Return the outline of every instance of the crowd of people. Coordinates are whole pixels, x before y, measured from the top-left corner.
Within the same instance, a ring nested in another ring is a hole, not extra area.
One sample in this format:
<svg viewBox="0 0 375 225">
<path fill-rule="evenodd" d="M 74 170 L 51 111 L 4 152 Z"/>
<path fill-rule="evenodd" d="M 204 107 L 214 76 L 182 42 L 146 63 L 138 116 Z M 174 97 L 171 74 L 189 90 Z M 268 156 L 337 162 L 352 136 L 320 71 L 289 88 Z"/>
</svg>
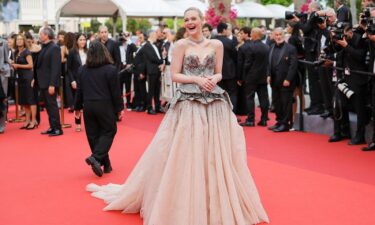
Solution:
<svg viewBox="0 0 375 225">
<path fill-rule="evenodd" d="M 375 17 L 374 2 L 366 0 L 362 2 L 362 11 L 359 24 L 353 26 L 351 13 L 343 0 L 335 0 L 336 11 L 332 9 L 323 10 L 318 2 L 311 2 L 307 14 L 292 12 L 286 15 L 286 28 L 277 27 L 268 33 L 265 26 L 238 28 L 226 23 L 221 23 L 214 29 L 208 24 L 203 24 L 202 31 L 206 39 L 217 39 L 224 45 L 224 59 L 222 69 L 222 80 L 217 84 L 228 93 L 235 113 L 247 115 L 246 121 L 238 121 L 243 126 L 255 126 L 255 93 L 258 97 L 261 114 L 257 126 L 268 126 L 269 111 L 276 113 L 276 124 L 268 128 L 275 132 L 286 132 L 293 128 L 297 107 L 297 98 L 304 109 L 304 96 L 308 90 L 311 100 L 309 107 L 304 110 L 308 115 L 319 115 L 323 118 L 334 118 L 334 132 L 328 141 L 336 142 L 350 137 L 349 111 L 354 111 L 357 116 L 357 129 L 349 144 L 356 145 L 365 143 L 365 127 L 375 113 L 375 89 L 373 80 L 375 51 Z M 128 32 L 122 32 L 115 38 L 109 38 L 108 28 L 102 25 L 96 34 L 87 34 L 59 31 L 55 37 L 54 30 L 47 26 L 41 28 L 38 41 L 29 32 L 10 35 L 7 40 L 0 41 L 0 69 L 1 84 L 0 94 L 1 108 L 0 133 L 4 133 L 7 110 L 7 97 L 15 98 L 14 79 L 18 85 L 18 102 L 25 114 L 26 120 L 21 129 L 31 130 L 37 128 L 40 121 L 40 109 L 47 109 L 50 129 L 41 133 L 51 136 L 62 135 L 58 101 L 59 87 L 63 89 L 60 106 L 68 108 L 71 113 L 75 113 L 76 130 L 81 131 L 81 115 L 80 108 L 76 103 L 79 96 L 79 83 L 78 79 L 82 66 L 87 64 L 89 47 L 95 42 L 101 43 L 106 47 L 116 72 L 120 89 L 119 96 L 123 96 L 125 100 L 124 106 L 128 111 L 145 112 L 150 115 L 165 112 L 178 86 L 172 82 L 170 72 L 171 53 L 176 41 L 189 37 L 185 28 L 180 28 L 176 33 L 163 24 L 155 30 L 147 32 L 138 32 L 134 36 Z M 122 119 L 121 107 L 117 107 L 115 111 L 117 121 Z M 363 150 L 375 150 L 375 131 L 373 142 Z M 101 88 L 99 84 L 93 81 L 92 85 Z M 209 57 L 201 59 L 203 64 Z"/>
</svg>

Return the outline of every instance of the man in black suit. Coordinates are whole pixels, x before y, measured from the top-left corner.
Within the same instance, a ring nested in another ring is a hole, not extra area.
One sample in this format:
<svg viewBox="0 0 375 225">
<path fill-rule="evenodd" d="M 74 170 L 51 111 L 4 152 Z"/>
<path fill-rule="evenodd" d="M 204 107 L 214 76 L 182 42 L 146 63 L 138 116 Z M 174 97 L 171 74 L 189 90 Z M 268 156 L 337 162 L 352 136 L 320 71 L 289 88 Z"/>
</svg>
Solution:
<svg viewBox="0 0 375 225">
<path fill-rule="evenodd" d="M 269 103 L 267 85 L 267 77 L 268 61 L 269 49 L 268 45 L 264 44 L 261 39 L 263 35 L 262 36 L 262 31 L 258 28 L 253 28 L 251 32 L 251 41 L 245 43 L 242 50 L 244 53 L 244 61 L 241 76 L 241 80 L 243 80 L 245 85 L 246 98 L 249 111 L 248 116 L 245 122 L 240 124 L 243 126 L 254 126 L 255 114 L 255 104 L 254 100 L 255 96 L 255 93 L 257 93 L 260 105 L 262 116 L 261 114 L 261 119 L 258 125 L 261 126 L 267 126 L 268 113 Z"/>
<path fill-rule="evenodd" d="M 99 38 L 100 42 L 106 46 L 114 62 L 114 64 L 118 70 L 119 72 L 121 69 L 121 62 L 120 51 L 118 45 L 119 44 L 114 41 L 115 40 L 109 39 L 108 32 L 108 28 L 105 26 L 100 26 L 99 29 Z"/>
<path fill-rule="evenodd" d="M 344 29 L 345 38 L 336 41 L 337 44 L 341 46 L 343 50 L 338 53 L 337 66 L 347 68 L 344 74 L 340 74 L 345 84 L 347 84 L 347 88 L 355 92 L 351 95 L 340 92 L 337 97 L 340 99 L 342 107 L 341 106 L 342 115 L 340 119 L 334 119 L 334 134 L 329 138 L 329 142 L 336 142 L 349 137 L 350 133 L 349 118 L 349 113 L 348 106 L 350 105 L 354 108 L 357 115 L 357 128 L 355 136 L 350 139 L 349 145 L 357 145 L 365 143 L 365 127 L 367 123 L 366 102 L 366 93 L 368 81 L 368 77 L 350 71 L 354 70 L 361 71 L 366 71 L 367 67 L 366 63 L 367 45 L 361 35 L 354 33 L 351 26 L 347 25 Z"/>
<path fill-rule="evenodd" d="M 163 65 L 163 60 L 159 51 L 159 50 L 155 44 L 157 40 L 157 36 L 156 32 L 151 32 L 149 36 L 148 42 L 144 45 L 143 49 L 143 53 L 144 59 L 146 63 L 147 78 L 148 86 L 147 111 L 149 115 L 154 115 L 158 112 L 161 112 L 160 105 L 160 95 L 161 83 L 160 78 Z M 155 109 L 153 109 L 152 105 L 152 101 L 154 99 Z"/>
<path fill-rule="evenodd" d="M 296 84 L 296 74 L 298 65 L 297 54 L 295 47 L 285 42 L 284 36 L 282 28 L 275 28 L 273 32 L 275 43 L 271 48 L 269 56 L 268 81 L 271 85 L 273 93 L 273 103 L 275 107 L 276 119 L 277 123 L 269 129 L 275 132 L 282 132 L 289 131 L 290 126 L 289 122 L 291 121 L 292 115 L 293 94 Z"/>
<path fill-rule="evenodd" d="M 120 44 L 119 48 L 120 50 L 121 66 L 121 70 L 119 74 L 120 80 L 121 93 L 122 91 L 123 93 L 123 85 L 125 84 L 126 107 L 129 112 L 133 107 L 131 103 L 131 86 L 132 80 L 134 59 L 134 55 L 137 49 L 135 44 L 130 42 L 130 34 L 127 32 L 123 33 L 122 33 L 120 39 L 119 37 Z"/>
<path fill-rule="evenodd" d="M 351 26 L 352 24 L 352 15 L 350 10 L 345 4 L 345 0 L 335 0 L 335 6 L 337 9 L 337 18 L 338 22 L 342 22 L 349 23 Z"/>
<path fill-rule="evenodd" d="M 237 101 L 238 89 L 237 80 L 240 80 L 236 75 L 237 52 L 234 44 L 232 40 L 227 37 L 227 32 L 228 26 L 224 23 L 220 23 L 217 27 L 218 35 L 215 37 L 222 42 L 224 47 L 223 67 L 222 70 L 222 80 L 217 84 L 226 91 L 227 91 L 230 97 L 231 101 L 233 105 L 233 110 L 235 113 L 237 106 Z"/>
<path fill-rule="evenodd" d="M 45 100 L 47 112 L 48 113 L 50 128 L 46 131 L 42 132 L 42 134 L 47 134 L 50 136 L 56 136 L 64 134 L 61 128 L 60 120 L 59 111 L 56 98 L 57 96 L 57 91 L 60 84 L 61 66 L 61 52 L 59 47 L 53 42 L 54 34 L 51 28 L 47 27 L 42 29 L 39 35 L 39 38 L 42 44 L 42 49 L 39 54 L 36 65 L 36 69 L 37 79 L 40 90 L 41 97 Z"/>
<path fill-rule="evenodd" d="M 320 53 L 319 49 L 321 33 L 318 25 L 319 17 L 321 16 L 325 16 L 325 12 L 321 10 L 321 6 L 319 2 L 311 2 L 309 5 L 309 18 L 305 23 L 301 22 L 299 18 L 296 17 L 292 20 L 299 22 L 299 26 L 304 34 L 304 41 L 305 59 L 312 62 L 317 61 Z M 324 113 L 323 98 L 321 88 L 319 82 L 320 82 L 317 68 L 311 65 L 307 65 L 309 87 L 309 91 L 311 99 L 310 107 L 304 110 L 310 115 L 319 115 Z"/>
<path fill-rule="evenodd" d="M 147 100 L 146 81 L 146 63 L 144 59 L 143 46 L 147 43 L 146 41 L 147 37 L 146 34 L 141 33 L 138 35 L 138 39 L 140 43 L 140 45 L 135 53 L 134 62 L 134 90 L 135 94 L 134 95 L 134 106 L 135 106 L 134 110 L 138 112 L 144 112 L 146 109 Z"/>
</svg>

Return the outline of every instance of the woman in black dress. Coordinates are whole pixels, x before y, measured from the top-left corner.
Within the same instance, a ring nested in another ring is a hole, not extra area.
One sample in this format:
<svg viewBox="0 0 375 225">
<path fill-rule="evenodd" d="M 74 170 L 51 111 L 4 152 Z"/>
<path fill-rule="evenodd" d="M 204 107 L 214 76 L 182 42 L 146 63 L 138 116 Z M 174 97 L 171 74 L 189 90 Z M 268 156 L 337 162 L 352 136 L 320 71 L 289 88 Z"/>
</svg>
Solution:
<svg viewBox="0 0 375 225">
<path fill-rule="evenodd" d="M 304 109 L 304 105 L 305 101 L 304 96 L 304 83 L 306 78 L 305 77 L 305 67 L 302 63 L 298 63 L 297 79 L 297 83 L 296 88 L 294 91 L 293 115 L 293 121 L 291 121 L 291 123 L 295 122 L 295 118 L 297 110 L 297 103 L 296 98 L 298 97 L 300 102 L 302 105 L 302 109 Z M 298 59 L 304 59 L 304 51 L 302 41 L 302 36 L 299 28 L 297 23 L 295 22 L 288 22 L 287 25 L 287 33 L 291 35 L 290 36 L 288 40 L 288 43 L 292 45 L 296 48 L 297 52 Z"/>
<path fill-rule="evenodd" d="M 75 95 L 77 87 L 77 82 L 76 84 L 78 70 L 80 67 L 86 64 L 87 54 L 87 40 L 85 35 L 83 34 L 77 34 L 76 37 L 75 43 L 73 48 L 69 50 L 69 52 L 67 60 L 67 71 L 68 71 L 66 79 L 68 83 L 72 88 L 73 100 L 75 97 Z M 81 131 L 81 116 L 79 111 L 78 110 L 76 114 L 75 112 L 75 118 L 76 130 L 77 132 Z"/>
<path fill-rule="evenodd" d="M 12 66 L 18 75 L 19 93 L 19 104 L 24 107 L 26 115 L 26 120 L 25 124 L 20 129 L 33 129 L 38 126 L 36 119 L 36 102 L 32 85 L 33 77 L 33 61 L 31 53 L 28 49 L 27 41 L 23 34 L 18 34 L 16 38 L 15 47 L 15 59 Z"/>
<path fill-rule="evenodd" d="M 85 125 L 85 129 L 89 144 L 92 152 L 91 156 L 86 159 L 86 163 L 90 165 L 97 176 L 102 176 L 103 172 L 101 165 L 104 165 L 104 173 L 110 173 L 112 170 L 108 154 L 117 130 L 116 120 L 117 114 L 121 119 L 121 113 L 124 108 L 124 103 L 121 94 L 119 81 L 116 67 L 112 65 L 113 61 L 106 47 L 100 41 L 93 41 L 87 53 L 86 64 L 79 69 L 77 79 L 77 87 L 75 103 L 75 110 L 79 110 L 83 109 L 83 114 Z"/>
</svg>

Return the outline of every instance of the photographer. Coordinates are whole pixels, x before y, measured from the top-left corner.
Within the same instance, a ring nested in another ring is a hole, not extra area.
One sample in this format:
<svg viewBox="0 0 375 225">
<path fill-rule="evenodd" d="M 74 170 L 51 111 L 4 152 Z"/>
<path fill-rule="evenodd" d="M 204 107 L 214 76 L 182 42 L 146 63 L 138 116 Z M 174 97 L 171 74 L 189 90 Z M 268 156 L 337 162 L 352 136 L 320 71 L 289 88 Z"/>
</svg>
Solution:
<svg viewBox="0 0 375 225">
<path fill-rule="evenodd" d="M 130 102 L 131 100 L 131 87 L 133 71 L 134 55 L 134 54 L 137 50 L 137 48 L 135 44 L 130 42 L 130 33 L 126 32 L 122 33 L 119 39 L 120 46 L 119 47 L 120 54 L 121 60 L 121 69 L 119 73 L 120 82 L 121 94 L 123 93 L 123 85 L 125 84 L 126 107 L 129 112 L 133 107 Z"/>
<path fill-rule="evenodd" d="M 320 17 L 325 16 L 325 11 L 320 11 L 321 9 L 319 2 L 312 2 L 309 6 L 309 11 L 308 20 L 304 23 L 300 21 L 302 21 L 299 17 L 303 18 L 303 15 L 294 15 L 293 21 L 299 22 L 299 27 L 303 31 L 304 35 L 305 60 L 313 62 L 317 61 L 320 53 L 320 44 L 321 30 L 319 27 L 319 21 L 321 21 Z M 320 87 L 319 82 L 319 78 L 317 68 L 311 65 L 307 65 L 309 86 L 311 101 L 310 107 L 305 110 L 309 115 L 318 115 L 324 113 L 322 93 Z"/>
<path fill-rule="evenodd" d="M 370 24 L 367 29 L 368 45 L 369 49 L 369 59 L 368 72 L 375 73 L 375 62 L 374 64 L 375 58 L 375 24 Z M 375 77 L 371 77 L 371 97 L 372 113 L 373 121 L 375 118 Z M 371 151 L 375 150 L 375 124 L 373 124 L 373 134 L 372 141 L 368 146 L 363 148 L 362 150 L 365 151 Z M 371 17 L 375 17 L 375 9 L 371 9 Z"/>
<path fill-rule="evenodd" d="M 365 108 L 366 92 L 368 77 L 351 71 L 353 70 L 362 71 L 366 71 L 366 64 L 365 64 L 367 49 L 365 40 L 358 34 L 354 33 L 350 25 L 346 25 L 343 30 L 344 36 L 342 39 L 334 38 L 335 42 L 343 49 L 337 53 L 338 62 L 336 66 L 346 68 L 341 74 L 341 80 L 338 85 L 338 91 L 336 96 L 337 104 L 341 105 L 340 112 L 341 115 L 336 115 L 334 121 L 334 134 L 330 137 L 329 142 L 336 142 L 341 140 L 350 136 L 350 132 L 348 106 L 352 106 L 357 114 L 357 128 L 356 133 L 349 143 L 349 145 L 365 144 L 365 140 L 364 136 L 367 117 Z M 341 61 L 343 65 L 339 65 Z"/>
<path fill-rule="evenodd" d="M 333 103 L 332 105 L 333 87 L 332 79 L 333 71 L 332 67 L 333 65 L 333 61 L 335 61 L 335 53 L 333 44 L 331 37 L 330 30 L 334 29 L 336 24 L 337 20 L 336 14 L 333 9 L 328 9 L 330 10 L 326 10 L 326 18 L 325 22 L 319 25 L 322 30 L 322 35 L 320 41 L 321 41 L 319 61 L 325 62 L 318 68 L 319 74 L 320 85 L 321 89 L 324 103 L 325 112 L 320 115 L 323 119 L 333 116 Z"/>
</svg>

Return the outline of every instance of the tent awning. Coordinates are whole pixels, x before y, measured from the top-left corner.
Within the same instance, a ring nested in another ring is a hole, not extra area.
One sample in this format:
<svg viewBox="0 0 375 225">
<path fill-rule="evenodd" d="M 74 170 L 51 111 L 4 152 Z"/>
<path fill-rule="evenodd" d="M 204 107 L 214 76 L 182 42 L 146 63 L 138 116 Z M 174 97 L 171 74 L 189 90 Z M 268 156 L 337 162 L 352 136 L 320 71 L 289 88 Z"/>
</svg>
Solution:
<svg viewBox="0 0 375 225">
<path fill-rule="evenodd" d="M 277 19 L 284 19 L 285 17 L 285 12 L 288 11 L 289 11 L 288 8 L 281 5 L 275 4 L 269 4 L 264 6 L 266 7 L 266 8 L 272 12 L 274 18 Z"/>
<path fill-rule="evenodd" d="M 233 7 L 237 10 L 238 16 L 238 17 L 243 18 L 273 18 L 274 16 L 272 12 L 264 6 L 260 4 L 253 2 L 246 2 L 248 1 L 240 3 L 234 5 Z"/>
</svg>

